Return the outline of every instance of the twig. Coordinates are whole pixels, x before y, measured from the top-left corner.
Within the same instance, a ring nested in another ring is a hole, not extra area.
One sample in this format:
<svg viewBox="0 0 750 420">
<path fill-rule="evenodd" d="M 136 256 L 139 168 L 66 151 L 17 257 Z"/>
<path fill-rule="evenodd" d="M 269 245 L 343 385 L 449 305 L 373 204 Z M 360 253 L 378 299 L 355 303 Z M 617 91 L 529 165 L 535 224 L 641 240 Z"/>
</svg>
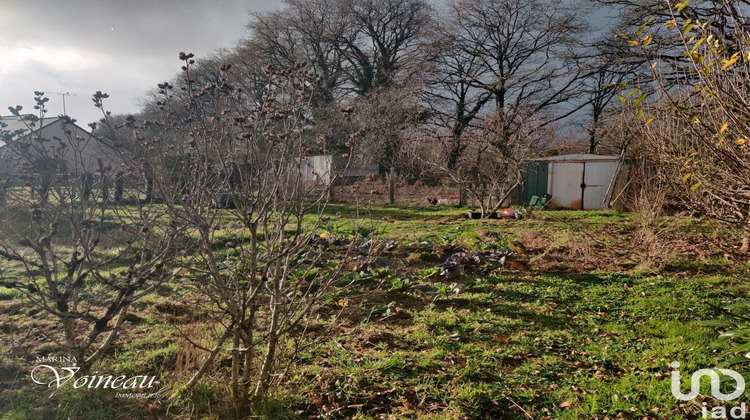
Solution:
<svg viewBox="0 0 750 420">
<path fill-rule="evenodd" d="M 533 419 L 533 416 L 532 416 L 518 404 L 510 398 L 511 397 L 506 396 L 506 400 L 507 398 L 512 404 L 518 408 L 525 414 L 527 418 L 532 419 Z"/>
<path fill-rule="evenodd" d="M 707 301 L 706 300 L 706 305 L 723 313 L 732 317 L 733 317 L 747 321 L 750 321 L 750 317 L 743 316 L 732 312 L 725 308 L 720 307 L 713 304 Z"/>
</svg>

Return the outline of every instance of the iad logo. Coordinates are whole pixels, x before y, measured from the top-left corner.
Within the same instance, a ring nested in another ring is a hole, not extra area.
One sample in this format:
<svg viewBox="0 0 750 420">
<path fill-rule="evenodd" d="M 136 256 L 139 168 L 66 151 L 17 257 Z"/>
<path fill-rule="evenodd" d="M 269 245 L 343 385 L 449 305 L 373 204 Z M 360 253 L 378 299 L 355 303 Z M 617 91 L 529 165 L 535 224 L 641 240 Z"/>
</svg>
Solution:
<svg viewBox="0 0 750 420">
<path fill-rule="evenodd" d="M 710 377 L 711 381 L 711 393 L 717 399 L 723 401 L 728 401 L 737 399 L 744 393 L 745 387 L 745 379 L 737 372 L 730 369 L 700 369 L 692 374 L 691 383 L 691 390 L 688 394 L 681 393 L 681 376 L 679 370 L 677 370 L 680 366 L 679 362 L 674 361 L 670 364 L 673 369 L 671 379 L 671 390 L 674 397 L 682 401 L 690 401 L 699 395 L 701 377 L 706 376 Z M 736 381 L 736 389 L 731 394 L 725 394 L 720 391 L 720 378 L 717 371 L 732 378 Z"/>
</svg>

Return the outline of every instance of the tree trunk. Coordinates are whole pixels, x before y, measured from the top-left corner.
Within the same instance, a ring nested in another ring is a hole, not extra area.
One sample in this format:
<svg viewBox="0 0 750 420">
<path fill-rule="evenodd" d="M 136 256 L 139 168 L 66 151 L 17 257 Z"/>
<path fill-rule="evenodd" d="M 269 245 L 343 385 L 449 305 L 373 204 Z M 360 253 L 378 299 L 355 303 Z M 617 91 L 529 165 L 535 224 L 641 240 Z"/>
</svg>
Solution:
<svg viewBox="0 0 750 420">
<path fill-rule="evenodd" d="M 598 115 L 594 115 L 589 131 L 589 153 L 594 154 L 596 153 L 597 145 L 598 147 L 597 133 L 598 119 Z"/>
<path fill-rule="evenodd" d="M 123 200 L 124 184 L 123 174 L 118 174 L 115 183 L 114 199 L 117 204 L 121 204 Z"/>
<path fill-rule="evenodd" d="M 244 330 L 244 336 L 243 340 L 246 348 L 244 355 L 242 380 L 245 392 L 247 393 L 250 382 L 252 372 L 254 351 L 253 350 L 255 344 L 253 340 L 253 330 L 256 306 L 251 305 L 249 315 L 245 321 Z"/>
<path fill-rule="evenodd" d="M 334 187 L 333 185 L 329 185 L 326 193 L 327 195 L 327 200 L 332 200 L 335 198 L 335 194 Z"/>
<path fill-rule="evenodd" d="M 191 378 L 185 386 L 185 391 L 191 390 L 207 371 L 209 367 L 213 364 L 214 359 L 221 349 L 221 347 L 231 333 L 233 326 L 229 326 L 218 340 L 215 346 L 204 361 L 199 369 Z M 177 394 L 173 394 L 167 401 L 171 403 L 177 398 Z"/>
<path fill-rule="evenodd" d="M 147 203 L 151 203 L 153 199 L 153 179 L 150 177 L 146 177 L 146 181 L 145 179 L 146 185 L 146 192 L 145 190 L 146 195 L 145 202 Z"/>
<path fill-rule="evenodd" d="M 125 318 L 129 305 L 126 304 L 120 308 L 117 314 L 116 321 L 105 340 L 93 354 L 84 360 L 82 366 L 86 371 L 106 353 L 121 328 Z M 96 335 L 93 335 L 91 341 L 87 340 L 89 343 L 94 341 L 99 334 L 98 332 Z M 86 351 L 84 347 L 83 351 Z"/>
<path fill-rule="evenodd" d="M 498 202 L 494 206 L 490 205 L 489 207 L 490 209 L 487 217 L 493 213 L 498 212 L 501 207 L 503 207 L 503 203 L 510 198 L 512 194 L 516 191 L 521 184 L 520 182 L 516 182 L 515 184 L 511 186 L 509 190 L 506 191 L 502 197 L 499 197 Z"/>
<path fill-rule="evenodd" d="M 89 200 L 91 193 L 91 180 L 92 176 L 88 173 L 85 173 L 81 175 L 82 188 L 82 193 L 84 200 Z"/>
<path fill-rule="evenodd" d="M 465 188 L 462 187 L 464 186 L 459 185 L 459 200 L 458 207 L 466 207 L 468 202 L 468 197 Z"/>
<path fill-rule="evenodd" d="M 280 312 L 279 306 L 280 295 L 280 279 L 275 279 L 275 283 L 271 303 L 271 320 L 269 328 L 268 341 L 266 353 L 264 356 L 258 381 L 255 391 L 255 395 L 262 395 L 266 393 L 270 386 L 270 377 L 273 363 L 275 362 L 278 339 L 278 335 Z"/>
<path fill-rule="evenodd" d="M 239 325 L 235 325 L 232 343 L 231 382 L 231 387 L 232 397 L 235 403 L 235 407 L 238 411 L 244 398 L 240 391 L 241 387 L 240 384 L 241 380 L 240 369 L 240 342 Z"/>
<path fill-rule="evenodd" d="M 458 173 L 458 178 L 459 198 L 458 207 L 466 207 L 468 202 L 468 198 L 466 189 L 464 187 L 463 182 L 463 178 L 461 172 Z"/>
<path fill-rule="evenodd" d="M 109 187 L 109 183 L 107 177 L 102 177 L 101 182 L 102 202 L 104 203 L 108 203 L 110 194 Z"/>
<path fill-rule="evenodd" d="M 390 169 L 387 175 L 388 190 L 389 198 L 389 204 L 394 205 L 395 203 L 395 176 L 393 170 L 394 169 Z"/>
<path fill-rule="evenodd" d="M 461 143 L 460 138 L 463 128 L 455 127 L 452 134 L 451 149 L 448 156 L 447 163 L 447 168 L 452 171 L 457 165 L 462 153 L 464 149 L 463 145 Z"/>
</svg>

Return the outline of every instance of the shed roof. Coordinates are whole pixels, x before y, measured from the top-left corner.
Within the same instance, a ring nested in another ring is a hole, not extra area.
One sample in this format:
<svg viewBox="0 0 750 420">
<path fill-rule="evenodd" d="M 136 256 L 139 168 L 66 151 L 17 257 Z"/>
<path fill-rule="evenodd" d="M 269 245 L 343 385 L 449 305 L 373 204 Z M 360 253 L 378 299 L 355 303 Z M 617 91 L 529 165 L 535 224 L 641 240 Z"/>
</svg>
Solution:
<svg viewBox="0 0 750 420">
<path fill-rule="evenodd" d="M 585 154 L 568 154 L 566 155 L 562 155 L 539 158 L 535 159 L 537 161 L 560 162 L 576 162 L 599 161 L 616 161 L 622 158 L 618 155 L 607 155 Z"/>
</svg>

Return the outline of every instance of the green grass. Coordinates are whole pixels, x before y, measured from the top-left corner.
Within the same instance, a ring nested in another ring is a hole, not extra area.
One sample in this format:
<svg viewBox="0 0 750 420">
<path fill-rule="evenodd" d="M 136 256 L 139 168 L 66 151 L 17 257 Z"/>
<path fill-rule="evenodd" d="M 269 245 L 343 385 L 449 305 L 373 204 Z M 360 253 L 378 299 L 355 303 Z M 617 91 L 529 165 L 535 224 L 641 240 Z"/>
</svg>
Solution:
<svg viewBox="0 0 750 420">
<path fill-rule="evenodd" d="M 447 207 L 362 207 L 331 203 L 324 212 L 329 219 L 318 227 L 319 233 L 398 242 L 398 248 L 388 256 L 391 268 L 349 274 L 360 284 L 383 284 L 382 289 L 363 297 L 347 288 L 330 295 L 331 306 L 345 297 L 354 303 L 339 320 L 320 316 L 315 325 L 332 329 L 334 335 L 319 337 L 323 344 L 309 347 L 285 373 L 275 394 L 252 402 L 255 418 L 327 417 L 332 418 L 540 418 L 569 419 L 640 418 L 682 418 L 699 416 L 702 401 L 717 403 L 707 396 L 682 405 L 670 394 L 670 361 L 681 361 L 683 373 L 713 366 L 725 359 L 725 348 L 715 343 L 719 331 L 699 325 L 704 320 L 727 319 L 715 306 L 727 306 L 739 298 L 725 289 L 747 283 L 748 269 L 708 243 L 701 245 L 707 254 L 701 257 L 685 252 L 674 252 L 663 267 L 640 268 L 635 216 L 616 212 L 541 211 L 524 220 L 468 220 L 462 217 L 466 210 Z M 160 400 L 151 413 L 142 400 L 114 399 L 107 393 L 63 390 L 48 402 L 49 391 L 30 383 L 22 371 L 33 365 L 33 354 L 0 360 L 0 419 L 67 418 L 93 419 L 162 417 L 223 418 L 230 414 L 225 374 L 227 360 L 198 386 L 169 405 Z M 178 353 L 181 323 L 211 306 L 193 308 L 194 314 L 180 315 L 179 300 L 190 298 L 177 282 L 133 304 L 133 314 L 114 349 L 97 365 L 97 369 L 131 375 L 157 375 L 164 386 L 178 388 L 186 379 L 170 376 Z M 441 276 L 435 250 L 447 244 L 458 244 L 470 251 L 505 249 L 519 242 L 525 248 L 510 259 L 522 265 L 449 279 Z M 690 242 L 707 232 L 705 222 L 677 220 L 679 239 Z M 23 301 L 20 293 L 0 287 L 0 313 Z M 27 330 L 19 328 L 0 331 L 2 340 Z M 304 219 L 307 230 L 315 219 L 311 214 Z M 223 241 L 217 238 L 217 252 L 223 252 Z M 237 240 L 229 228 L 221 233 Z M 18 324 L 23 316 L 22 312 L 12 318 Z M 227 228 L 231 219 L 221 221 Z"/>
<path fill-rule="evenodd" d="M 0 301 L 11 300 L 21 297 L 21 293 L 17 290 L 4 287 L 0 287 Z"/>
<path fill-rule="evenodd" d="M 638 277 L 598 274 L 578 277 L 546 276 L 492 276 L 476 279 L 450 298 L 439 298 L 421 310 L 411 311 L 411 323 L 363 323 L 356 333 L 334 338 L 309 360 L 325 360 L 325 369 L 301 367 L 295 387 L 316 386 L 307 390 L 335 397 L 341 416 L 378 413 L 405 416 L 440 412 L 451 417 L 523 416 L 519 406 L 536 418 L 546 414 L 556 418 L 605 418 L 619 414 L 646 416 L 658 409 L 659 417 L 679 418 L 696 412 L 694 407 L 681 408 L 669 390 L 669 362 L 679 360 L 687 372 L 719 362 L 713 350 L 715 333 L 698 325 L 701 320 L 718 316 L 704 301 L 730 298 L 716 289 L 731 279 L 711 277 L 682 281 L 666 277 Z M 385 331 L 389 334 L 386 341 L 361 340 Z M 399 392 L 386 393 L 395 386 Z"/>
</svg>

